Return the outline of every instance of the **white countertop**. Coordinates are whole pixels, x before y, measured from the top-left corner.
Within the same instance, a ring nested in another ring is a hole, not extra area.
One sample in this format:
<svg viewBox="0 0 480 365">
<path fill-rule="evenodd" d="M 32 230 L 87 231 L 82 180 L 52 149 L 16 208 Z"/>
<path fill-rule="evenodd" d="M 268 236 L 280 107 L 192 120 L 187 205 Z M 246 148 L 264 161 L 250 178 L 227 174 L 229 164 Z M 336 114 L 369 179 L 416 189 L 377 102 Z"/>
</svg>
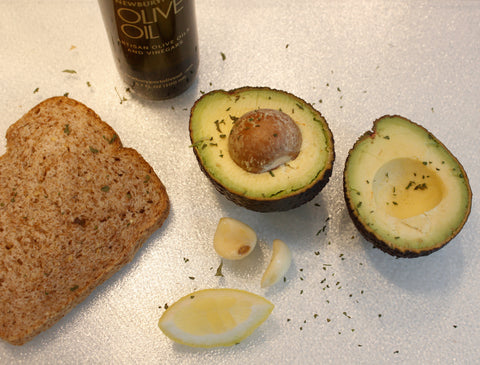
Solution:
<svg viewBox="0 0 480 365">
<path fill-rule="evenodd" d="M 151 164 L 167 188 L 172 204 L 171 214 L 163 227 L 146 242 L 133 261 L 51 328 L 20 348 L 0 341 L 0 363 L 136 364 L 163 363 L 221 364 L 242 363 L 325 363 L 344 364 L 367 363 L 472 363 L 480 360 L 480 221 L 477 194 L 480 190 L 480 1 L 310 1 L 294 2 L 286 0 L 196 1 L 200 49 L 199 79 L 187 92 L 177 98 L 160 102 L 141 101 L 127 94 L 115 67 L 96 0 L 0 0 L 2 46 L 0 52 L 0 135 L 5 135 L 7 127 L 44 98 L 65 93 L 91 107 L 117 131 L 124 145 L 138 150 Z M 203 93 L 215 89 L 231 89 L 248 85 L 284 89 L 313 104 L 324 116 L 334 133 L 336 156 L 332 180 L 313 201 L 297 209 L 281 213 L 256 213 L 236 206 L 217 193 L 200 170 L 189 145 L 188 122 L 190 107 Z M 399 114 L 426 127 L 449 148 L 465 167 L 474 195 L 471 216 L 461 233 L 445 247 L 429 256 L 415 259 L 396 259 L 378 250 L 360 236 L 348 216 L 342 193 L 342 172 L 347 153 L 359 135 L 371 128 L 373 121 L 384 114 Z M 266 322 L 241 344 L 230 348 L 195 349 L 175 344 L 156 327 L 165 305 L 199 288 L 229 287 L 243 289 L 265 296 L 277 306 Z M 214 276 L 220 260 L 213 250 L 212 241 L 218 218 L 229 215 L 251 225 L 263 241 L 245 261 L 223 264 L 223 278 Z M 291 247 L 294 262 L 287 275 L 287 281 L 264 291 L 259 284 L 275 237 L 283 240 Z M 115 90 L 129 99 L 122 104 Z M 75 69 L 77 74 L 63 73 L 64 69 Z"/>
</svg>

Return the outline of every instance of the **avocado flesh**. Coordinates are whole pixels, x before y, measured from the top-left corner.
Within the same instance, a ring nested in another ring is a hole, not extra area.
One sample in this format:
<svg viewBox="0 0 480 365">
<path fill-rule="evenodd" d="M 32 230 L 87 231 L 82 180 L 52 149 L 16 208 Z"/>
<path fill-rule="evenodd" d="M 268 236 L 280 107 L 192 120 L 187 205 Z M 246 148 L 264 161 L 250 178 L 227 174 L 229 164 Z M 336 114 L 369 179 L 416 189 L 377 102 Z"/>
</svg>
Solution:
<svg viewBox="0 0 480 365">
<path fill-rule="evenodd" d="M 263 87 L 246 87 L 229 91 L 216 90 L 202 96 L 192 107 L 190 119 L 190 136 L 194 151 L 201 168 L 220 192 L 235 203 L 252 210 L 268 212 L 292 209 L 312 199 L 327 183 L 331 174 L 334 158 L 333 137 L 324 118 L 311 105 L 291 94 L 281 91 Z M 233 161 L 228 152 L 228 137 L 234 122 L 245 113 L 257 109 L 273 109 L 280 110 L 291 116 L 302 132 L 302 144 L 300 152 L 295 159 L 270 171 L 259 173 L 251 173 L 244 170 Z"/>
<path fill-rule="evenodd" d="M 365 237 L 378 247 L 393 255 L 401 257 L 413 257 L 427 255 L 441 248 L 458 234 L 468 218 L 471 208 L 471 190 L 467 176 L 462 166 L 444 145 L 424 128 L 400 116 L 384 116 L 374 122 L 373 130 L 364 134 L 355 144 L 350 152 L 345 165 L 344 176 L 344 192 L 348 210 L 355 224 Z"/>
</svg>

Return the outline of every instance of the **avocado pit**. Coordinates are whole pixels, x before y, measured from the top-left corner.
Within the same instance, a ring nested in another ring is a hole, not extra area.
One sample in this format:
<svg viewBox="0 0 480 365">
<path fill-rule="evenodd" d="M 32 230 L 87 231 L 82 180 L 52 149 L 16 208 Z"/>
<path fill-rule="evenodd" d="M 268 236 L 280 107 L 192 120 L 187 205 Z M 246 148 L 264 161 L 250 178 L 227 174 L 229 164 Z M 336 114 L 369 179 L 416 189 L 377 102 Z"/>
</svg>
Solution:
<svg viewBox="0 0 480 365">
<path fill-rule="evenodd" d="M 324 117 L 308 103 L 290 93 L 265 87 L 244 87 L 228 91 L 222 90 L 214 90 L 204 95 L 194 103 L 190 115 L 189 127 L 191 144 L 200 168 L 219 192 L 236 204 L 251 210 L 261 212 L 273 212 L 289 210 L 300 206 L 313 199 L 327 183 L 331 175 L 335 156 L 333 136 Z"/>
<path fill-rule="evenodd" d="M 229 152 L 232 159 L 235 163 L 248 172 L 257 174 L 270 171 L 296 158 L 300 152 L 302 141 L 302 135 L 300 130 L 293 119 L 288 115 L 278 110 L 268 109 L 257 109 L 243 114 L 234 124 L 229 135 L 228 146 Z"/>
</svg>

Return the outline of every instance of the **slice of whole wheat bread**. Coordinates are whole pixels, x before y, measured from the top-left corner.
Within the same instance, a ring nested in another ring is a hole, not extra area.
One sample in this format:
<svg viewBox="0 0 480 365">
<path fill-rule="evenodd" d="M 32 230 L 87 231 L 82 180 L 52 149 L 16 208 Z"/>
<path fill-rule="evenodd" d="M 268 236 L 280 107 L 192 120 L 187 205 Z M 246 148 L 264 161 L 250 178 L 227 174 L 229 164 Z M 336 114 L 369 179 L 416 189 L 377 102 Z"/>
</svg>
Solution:
<svg viewBox="0 0 480 365">
<path fill-rule="evenodd" d="M 81 103 L 67 97 L 53 97 L 37 105 L 8 129 L 6 153 L 0 157 L 0 338 L 16 345 L 23 344 L 45 329 L 49 328 L 77 304 L 87 297 L 94 289 L 131 260 L 144 241 L 163 224 L 169 212 L 169 200 L 164 186 L 151 167 L 136 150 L 123 147 L 116 132 L 98 117 L 96 113 Z"/>
</svg>

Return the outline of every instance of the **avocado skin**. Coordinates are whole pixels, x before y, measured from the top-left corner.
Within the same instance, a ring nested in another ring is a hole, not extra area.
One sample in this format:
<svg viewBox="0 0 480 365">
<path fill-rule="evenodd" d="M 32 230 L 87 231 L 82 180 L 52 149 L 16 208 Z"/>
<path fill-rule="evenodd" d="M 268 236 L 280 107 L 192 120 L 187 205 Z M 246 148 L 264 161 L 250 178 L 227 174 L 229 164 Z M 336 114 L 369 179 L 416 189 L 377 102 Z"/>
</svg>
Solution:
<svg viewBox="0 0 480 365">
<path fill-rule="evenodd" d="M 438 250 L 448 243 L 449 241 L 444 242 L 441 245 L 430 250 L 416 251 L 407 250 L 403 251 L 404 250 L 397 249 L 388 245 L 377 237 L 374 233 L 366 229 L 357 216 L 351 206 L 349 195 L 346 188 L 344 183 L 344 195 L 347 205 L 347 209 L 350 217 L 356 228 L 362 235 L 366 240 L 372 243 L 374 247 L 379 249 L 384 252 L 396 257 L 401 258 L 414 258 L 422 256 L 426 256 Z M 453 238 L 452 236 L 450 240 Z"/>
<path fill-rule="evenodd" d="M 468 219 L 469 215 L 471 211 L 472 193 L 467 175 L 461 163 L 449 152 L 450 154 L 457 163 L 463 174 L 469 194 L 469 204 L 464 218 L 462 222 L 458 227 L 445 241 L 438 243 L 438 245 L 428 250 L 403 250 L 390 246 L 364 225 L 354 209 L 350 194 L 347 188 L 346 173 L 347 167 L 351 154 L 355 149 L 357 145 L 366 139 L 371 138 L 376 132 L 376 126 L 379 121 L 386 117 L 403 119 L 421 128 L 431 135 L 431 134 L 426 128 L 403 117 L 398 115 L 384 115 L 373 122 L 373 126 L 372 130 L 366 132 L 358 138 L 354 145 L 349 151 L 345 164 L 343 176 L 343 185 L 344 197 L 349 215 L 356 228 L 366 240 L 370 242 L 377 248 L 393 256 L 400 258 L 415 258 L 429 255 L 439 250 L 452 240 L 460 231 Z M 442 142 L 435 138 L 436 142 L 446 150 L 449 151 Z"/>
<path fill-rule="evenodd" d="M 278 199 L 258 199 L 250 198 L 234 193 L 221 183 L 205 169 L 198 151 L 194 148 L 194 153 L 201 170 L 211 182 L 217 191 L 234 203 L 247 209 L 263 213 L 285 211 L 296 208 L 312 200 L 325 186 L 328 182 L 332 174 L 333 166 L 335 159 L 335 152 L 333 135 L 327 124 L 327 130 L 332 147 L 332 157 L 323 170 L 310 185 L 285 197 Z M 252 89 L 279 92 L 290 95 L 313 109 L 313 106 L 302 99 L 294 95 L 284 91 L 267 87 L 254 87 L 246 86 L 228 91 L 220 89 L 215 91 L 231 95 L 235 95 Z M 201 99 L 200 97 L 191 108 L 190 119 L 197 104 Z M 192 136 L 192 131 L 190 127 L 190 136 Z"/>
<path fill-rule="evenodd" d="M 248 198 L 234 193 L 221 184 L 208 173 L 201 162 L 201 159 L 197 153 L 195 153 L 198 162 L 202 171 L 210 180 L 217 191 L 236 204 L 244 207 L 249 210 L 266 213 L 271 212 L 287 211 L 298 207 L 312 200 L 324 187 L 328 182 L 332 173 L 332 167 L 325 169 L 322 177 L 309 187 L 293 195 L 280 199 L 271 199 L 261 200 Z"/>
</svg>

